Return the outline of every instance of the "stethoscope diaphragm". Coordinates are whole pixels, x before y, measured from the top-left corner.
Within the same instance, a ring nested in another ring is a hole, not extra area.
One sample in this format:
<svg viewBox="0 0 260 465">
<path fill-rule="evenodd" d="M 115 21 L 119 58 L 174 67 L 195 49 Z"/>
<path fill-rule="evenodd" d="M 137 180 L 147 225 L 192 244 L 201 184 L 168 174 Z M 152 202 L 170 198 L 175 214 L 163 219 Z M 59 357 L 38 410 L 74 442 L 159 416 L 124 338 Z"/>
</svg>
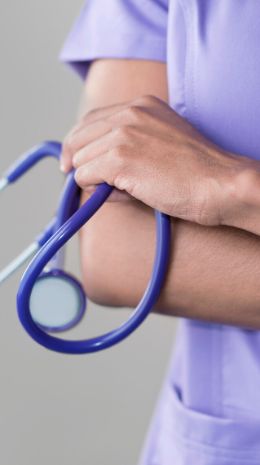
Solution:
<svg viewBox="0 0 260 465">
<path fill-rule="evenodd" d="M 30 297 L 30 311 L 33 321 L 43 330 L 51 332 L 61 332 L 70 329 L 78 324 L 84 315 L 86 307 L 86 299 L 84 291 L 80 283 L 71 275 L 60 270 L 51 269 L 51 271 L 43 273 L 36 281 Z"/>
</svg>

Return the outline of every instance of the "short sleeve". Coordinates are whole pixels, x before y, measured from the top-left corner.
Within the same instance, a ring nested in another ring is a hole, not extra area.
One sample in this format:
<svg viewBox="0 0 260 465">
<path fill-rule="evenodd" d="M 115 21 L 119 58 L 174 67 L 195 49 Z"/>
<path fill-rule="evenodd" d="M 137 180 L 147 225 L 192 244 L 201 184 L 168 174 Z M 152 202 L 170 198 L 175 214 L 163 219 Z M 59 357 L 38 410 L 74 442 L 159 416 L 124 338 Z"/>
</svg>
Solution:
<svg viewBox="0 0 260 465">
<path fill-rule="evenodd" d="M 168 4 L 168 0 L 86 0 L 79 16 L 75 22 L 64 44 L 60 54 L 60 60 L 70 65 L 83 79 L 86 75 L 89 63 L 93 60 L 99 58 L 112 58 L 145 59 L 166 62 L 166 55 Z"/>
</svg>

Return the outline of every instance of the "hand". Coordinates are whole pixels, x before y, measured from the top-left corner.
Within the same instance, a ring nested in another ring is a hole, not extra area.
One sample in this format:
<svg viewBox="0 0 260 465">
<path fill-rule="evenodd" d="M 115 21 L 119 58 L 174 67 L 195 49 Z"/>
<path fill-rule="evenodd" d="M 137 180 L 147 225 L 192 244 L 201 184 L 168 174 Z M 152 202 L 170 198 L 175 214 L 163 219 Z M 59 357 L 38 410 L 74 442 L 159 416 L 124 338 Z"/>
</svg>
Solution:
<svg viewBox="0 0 260 465">
<path fill-rule="evenodd" d="M 75 180 L 82 189 L 91 191 L 95 185 L 105 181 L 130 197 L 135 198 L 151 207 L 176 217 L 206 225 L 234 224 L 234 211 L 239 211 L 240 200 L 237 194 L 237 179 L 240 179 L 238 186 L 247 184 L 255 173 L 253 160 L 224 151 L 208 140 L 166 104 L 153 96 L 145 96 L 132 102 L 96 109 L 83 116 L 64 141 L 61 163 L 65 172 L 69 171 L 73 165 L 76 169 Z"/>
</svg>

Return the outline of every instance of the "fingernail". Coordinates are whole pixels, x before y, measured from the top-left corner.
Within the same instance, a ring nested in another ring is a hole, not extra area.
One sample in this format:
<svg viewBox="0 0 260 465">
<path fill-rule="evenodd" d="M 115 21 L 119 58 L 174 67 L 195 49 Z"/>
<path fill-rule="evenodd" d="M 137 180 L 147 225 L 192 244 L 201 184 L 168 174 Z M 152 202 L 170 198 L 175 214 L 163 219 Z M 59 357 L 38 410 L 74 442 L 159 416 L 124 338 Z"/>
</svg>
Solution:
<svg viewBox="0 0 260 465">
<path fill-rule="evenodd" d="M 74 178 L 76 181 L 77 183 L 78 178 L 81 177 L 81 176 L 84 171 L 85 170 L 81 167 L 79 168 L 77 168 L 74 173 Z"/>
<path fill-rule="evenodd" d="M 66 168 L 64 164 L 62 162 L 60 165 L 60 170 L 64 173 L 66 173 Z"/>
</svg>

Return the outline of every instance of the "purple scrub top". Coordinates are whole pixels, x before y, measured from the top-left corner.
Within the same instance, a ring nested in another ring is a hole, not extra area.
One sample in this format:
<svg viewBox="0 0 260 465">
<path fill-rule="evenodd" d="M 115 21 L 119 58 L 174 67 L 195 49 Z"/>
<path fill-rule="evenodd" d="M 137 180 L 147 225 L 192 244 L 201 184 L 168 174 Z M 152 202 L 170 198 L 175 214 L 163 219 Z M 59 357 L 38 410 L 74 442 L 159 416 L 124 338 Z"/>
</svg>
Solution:
<svg viewBox="0 0 260 465">
<path fill-rule="evenodd" d="M 96 58 L 109 57 L 159 60 L 167 64 L 170 105 L 209 138 L 225 149 L 254 158 L 260 158 L 260 0 L 87 0 L 64 45 L 61 55 L 62 60 L 69 63 L 82 77 L 86 77 L 90 61 Z M 181 318 L 171 362 L 151 425 L 140 461 L 142 465 L 260 465 L 260 332 Z"/>
</svg>

